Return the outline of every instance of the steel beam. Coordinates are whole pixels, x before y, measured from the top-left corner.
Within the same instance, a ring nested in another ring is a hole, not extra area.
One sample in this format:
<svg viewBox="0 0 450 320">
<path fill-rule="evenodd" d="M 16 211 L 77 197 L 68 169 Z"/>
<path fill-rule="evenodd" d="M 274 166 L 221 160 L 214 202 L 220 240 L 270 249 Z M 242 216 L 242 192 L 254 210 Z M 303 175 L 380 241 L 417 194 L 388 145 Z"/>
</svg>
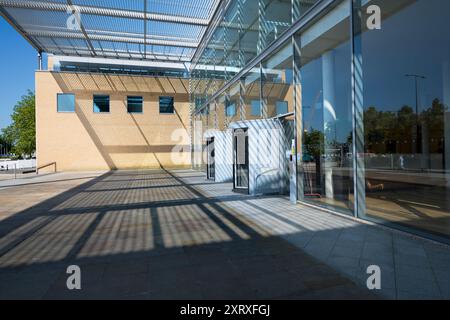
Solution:
<svg viewBox="0 0 450 320">
<path fill-rule="evenodd" d="M 87 57 L 89 56 L 89 49 L 82 47 L 54 46 L 56 47 L 50 46 L 47 48 L 53 52 L 60 52 L 65 55 L 71 55 Z M 117 55 L 123 56 L 128 55 L 136 56 L 135 59 L 143 59 L 142 53 L 138 51 L 112 50 L 103 49 L 102 53 L 98 53 L 97 57 L 105 56 L 109 56 L 109 57 Z M 147 52 L 147 56 L 154 57 L 159 60 L 163 61 L 167 60 L 174 61 L 181 61 L 186 62 L 190 61 L 189 56 L 181 56 L 170 54 L 166 54 Z"/>
<path fill-rule="evenodd" d="M 147 37 L 147 0 L 143 0 L 144 4 L 144 19 L 143 23 L 144 35 L 144 58 L 146 58 L 147 54 L 147 47 L 146 43 Z"/>
<path fill-rule="evenodd" d="M 250 70 L 276 50 L 287 41 L 296 33 L 304 29 L 315 19 L 339 2 L 338 0 L 325 0 L 315 3 L 309 11 L 286 30 L 274 41 L 259 54 L 247 63 L 247 65 L 231 78 L 226 84 L 207 100 L 204 105 L 196 110 L 194 114 L 199 114 L 209 102 L 210 103 L 229 88 Z M 194 69 L 194 63 L 193 62 L 190 69 Z"/>
<path fill-rule="evenodd" d="M 84 27 L 82 22 L 80 20 L 79 25 L 80 23 L 80 28 L 87 43 L 91 51 L 93 56 L 95 56 L 97 55 L 95 49 L 92 44 L 91 40 L 86 32 L 86 31 Z M 69 6 L 69 8 L 73 8 L 74 7 L 73 4 L 71 0 L 67 0 L 67 2 Z"/>
<path fill-rule="evenodd" d="M 89 40 L 104 41 L 116 42 L 129 43 L 139 44 L 156 45 L 178 47 L 197 48 L 198 44 L 197 42 L 178 41 L 174 41 L 153 39 L 148 39 L 132 37 L 111 36 L 107 35 L 92 34 L 88 34 Z M 83 33 L 68 32 L 62 31 L 58 31 L 30 30 L 25 33 L 27 34 L 36 37 L 56 38 L 71 39 L 86 39 Z"/>
<path fill-rule="evenodd" d="M 231 2 L 230 0 L 225 0 L 221 1 L 216 1 L 214 10 L 209 25 L 203 33 L 198 47 L 192 58 L 192 63 L 191 67 L 195 65 L 199 59 L 202 53 L 206 47 L 214 33 L 217 27 L 219 26 L 226 11 Z"/>
<path fill-rule="evenodd" d="M 33 39 L 29 37 L 29 36 L 23 29 L 15 20 L 4 8 L 0 6 L 0 14 L 13 28 L 29 42 L 32 47 L 38 51 L 38 52 L 43 50 L 42 46 L 41 46 Z"/>
<path fill-rule="evenodd" d="M 94 57 L 79 57 L 69 56 L 53 55 L 53 62 L 70 62 L 75 63 L 98 64 L 102 65 L 102 64 L 123 66 L 140 67 L 153 67 L 169 69 L 174 70 L 182 70 L 186 71 L 186 67 L 183 62 L 169 61 L 158 61 L 156 62 L 139 59 L 141 60 L 119 59 L 114 59 Z"/>
<path fill-rule="evenodd" d="M 38 70 L 42 70 L 42 52 L 40 51 L 38 51 L 37 60 L 38 58 Z"/>
<path fill-rule="evenodd" d="M 147 13 L 140 11 L 118 9 L 102 7 L 86 6 L 77 6 L 77 9 L 79 9 L 81 14 L 86 14 L 122 18 L 157 21 L 204 26 L 208 26 L 209 22 L 209 19 L 204 19 L 181 16 L 163 14 L 153 13 Z M 66 12 L 69 7 L 67 4 L 39 1 L 29 1 L 5 0 L 0 0 L 0 5 L 5 7 L 51 11 Z"/>
</svg>

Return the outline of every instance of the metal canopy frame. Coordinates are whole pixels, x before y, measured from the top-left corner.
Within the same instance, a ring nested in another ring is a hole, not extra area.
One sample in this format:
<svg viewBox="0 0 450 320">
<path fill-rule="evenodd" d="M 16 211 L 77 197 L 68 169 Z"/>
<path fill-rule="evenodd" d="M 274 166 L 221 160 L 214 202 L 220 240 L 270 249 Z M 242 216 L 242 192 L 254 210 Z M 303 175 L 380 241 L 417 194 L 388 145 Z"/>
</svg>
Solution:
<svg viewBox="0 0 450 320">
<path fill-rule="evenodd" d="M 44 52 L 56 55 L 109 58 L 139 60 L 190 62 L 192 59 L 222 0 L 0 0 L 0 13 L 39 53 Z M 75 28 L 68 28 L 68 20 L 80 16 Z"/>
</svg>

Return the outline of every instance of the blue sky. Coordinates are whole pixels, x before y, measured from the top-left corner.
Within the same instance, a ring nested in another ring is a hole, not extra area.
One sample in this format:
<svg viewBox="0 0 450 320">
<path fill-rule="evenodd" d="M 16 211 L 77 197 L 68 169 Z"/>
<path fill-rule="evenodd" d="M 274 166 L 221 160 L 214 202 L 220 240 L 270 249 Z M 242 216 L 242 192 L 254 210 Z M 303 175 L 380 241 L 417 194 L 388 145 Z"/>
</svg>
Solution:
<svg viewBox="0 0 450 320">
<path fill-rule="evenodd" d="M 11 123 L 10 116 L 14 106 L 21 96 L 27 93 L 28 89 L 34 90 L 34 72 L 37 68 L 37 53 L 35 49 L 1 17 L 0 18 L 0 110 L 0 129 L 5 127 Z"/>
</svg>

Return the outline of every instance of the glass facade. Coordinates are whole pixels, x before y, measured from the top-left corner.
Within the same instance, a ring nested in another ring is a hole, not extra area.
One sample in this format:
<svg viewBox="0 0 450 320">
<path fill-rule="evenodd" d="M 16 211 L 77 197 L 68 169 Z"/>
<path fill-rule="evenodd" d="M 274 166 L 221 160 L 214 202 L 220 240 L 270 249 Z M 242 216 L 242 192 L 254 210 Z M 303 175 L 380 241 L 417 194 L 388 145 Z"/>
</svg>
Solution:
<svg viewBox="0 0 450 320">
<path fill-rule="evenodd" d="M 199 57 L 193 61 L 191 69 L 191 92 L 193 101 L 204 101 L 203 106 L 206 101 L 229 80 L 239 73 L 245 65 L 257 56 L 277 39 L 297 20 L 320 0 L 232 0 L 225 13 L 219 22 L 210 39 Z M 202 107 L 198 103 L 197 108 Z"/>
<path fill-rule="evenodd" d="M 298 188 L 299 197 L 305 201 L 351 213 L 353 212 L 353 190 L 351 153 L 352 133 L 351 74 L 351 53 L 349 28 L 350 12 L 350 0 L 342 2 L 311 27 L 295 34 L 295 41 L 299 44 L 301 55 L 298 72 L 301 79 L 301 103 L 298 108 L 301 115 L 303 132 L 301 148 L 302 158 L 298 165 L 299 179 L 303 180 L 303 188 Z"/>
<path fill-rule="evenodd" d="M 450 237 L 450 40 L 442 31 L 450 29 L 450 2 L 438 0 L 418 1 L 409 0 L 394 2 L 386 0 L 378 1 L 383 13 L 381 29 L 371 33 L 363 22 L 366 18 L 356 22 L 355 37 L 358 42 L 357 53 L 361 60 L 362 77 L 357 83 L 361 88 L 362 133 L 360 138 L 364 143 L 362 156 L 364 157 L 365 207 L 360 213 L 363 217 L 380 219 Z M 359 3 L 361 12 L 365 13 L 370 2 L 364 1 Z"/>
<path fill-rule="evenodd" d="M 289 113 L 294 111 L 293 96 L 293 56 L 292 43 L 289 41 L 280 47 L 281 48 L 262 61 L 261 67 L 262 77 L 262 95 L 266 113 L 266 117 L 273 117 Z"/>
<path fill-rule="evenodd" d="M 193 154 L 205 144 L 204 133 L 210 129 L 225 131 L 241 120 L 249 121 L 272 120 L 281 124 L 285 146 L 279 150 L 295 163 L 294 183 L 290 185 L 299 201 L 361 218 L 389 224 L 448 241 L 450 234 L 450 38 L 443 36 L 450 26 L 450 2 L 441 0 L 397 0 L 275 1 L 263 0 L 255 1 L 233 0 L 205 48 L 191 67 L 191 91 L 194 128 Z M 374 4 L 380 8 L 380 19 L 367 9 Z M 193 167 L 204 168 L 202 160 L 198 158 Z M 379 20 L 380 26 L 370 24 Z"/>
</svg>

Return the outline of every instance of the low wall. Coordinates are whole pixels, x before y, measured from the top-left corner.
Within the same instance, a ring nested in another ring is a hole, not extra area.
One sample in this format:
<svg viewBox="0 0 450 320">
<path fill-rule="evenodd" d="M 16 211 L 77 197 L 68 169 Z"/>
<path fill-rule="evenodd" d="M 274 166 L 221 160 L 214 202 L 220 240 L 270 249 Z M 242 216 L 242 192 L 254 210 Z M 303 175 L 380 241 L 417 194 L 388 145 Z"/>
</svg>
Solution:
<svg viewBox="0 0 450 320">
<path fill-rule="evenodd" d="M 0 170 L 14 170 L 14 168 L 19 169 L 28 169 L 35 168 L 36 166 L 36 159 L 30 159 L 26 160 L 0 160 Z"/>
</svg>

